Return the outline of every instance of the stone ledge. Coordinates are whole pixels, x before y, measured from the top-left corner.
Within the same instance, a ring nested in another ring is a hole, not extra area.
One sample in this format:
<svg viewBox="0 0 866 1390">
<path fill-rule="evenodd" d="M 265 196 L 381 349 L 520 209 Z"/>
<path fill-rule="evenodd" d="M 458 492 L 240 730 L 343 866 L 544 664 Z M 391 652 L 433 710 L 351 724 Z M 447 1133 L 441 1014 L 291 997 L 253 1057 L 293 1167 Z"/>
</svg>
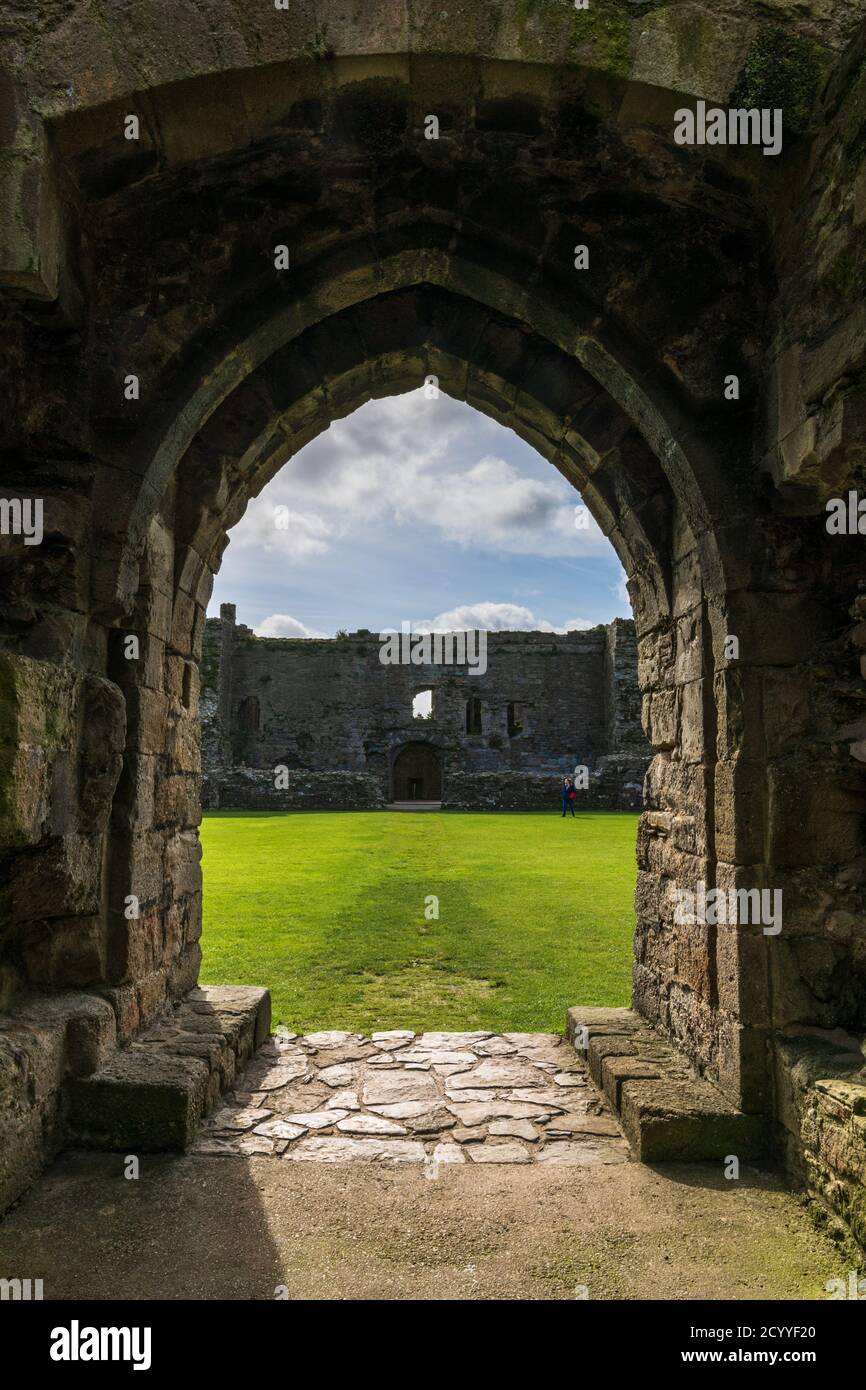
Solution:
<svg viewBox="0 0 866 1390">
<path fill-rule="evenodd" d="M 71 1086 L 69 1124 L 76 1144 L 102 1149 L 127 1149 L 133 1152 L 183 1151 L 192 1143 L 201 1120 L 220 1094 L 231 1087 L 237 1074 L 268 1035 L 270 1024 L 270 996 L 268 990 L 252 987 L 205 987 L 192 990 L 171 1013 L 161 1018 L 125 1050 L 115 1053 L 91 1075 L 77 1078 Z"/>
<path fill-rule="evenodd" d="M 815 1218 L 843 1245 L 852 1237 L 859 1252 L 866 1250 L 866 1067 L 862 1039 L 835 1032 L 807 1029 L 779 1040 L 776 1051 L 776 1086 L 779 1102 L 777 1115 L 789 1170 L 796 1181 L 811 1193 Z"/>
<path fill-rule="evenodd" d="M 616 1113 L 636 1157 L 643 1162 L 691 1162 L 722 1159 L 732 1154 L 743 1160 L 761 1157 L 769 1149 L 765 1117 L 745 1114 L 732 1105 L 712 1083 L 697 1075 L 681 1052 L 632 1009 L 569 1008 L 565 1036 L 586 1056 L 589 1073 Z"/>
</svg>

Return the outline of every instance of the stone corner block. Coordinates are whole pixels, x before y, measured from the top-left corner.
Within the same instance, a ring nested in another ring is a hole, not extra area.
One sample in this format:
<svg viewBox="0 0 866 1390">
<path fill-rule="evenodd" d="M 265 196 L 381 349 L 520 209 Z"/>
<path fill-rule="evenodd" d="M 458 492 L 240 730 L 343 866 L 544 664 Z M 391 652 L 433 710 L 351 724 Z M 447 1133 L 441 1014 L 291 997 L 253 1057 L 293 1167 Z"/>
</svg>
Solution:
<svg viewBox="0 0 866 1390">
<path fill-rule="evenodd" d="M 589 1007 L 578 1006 L 567 1009 L 566 1036 L 569 1041 L 573 1042 L 579 1030 L 584 1027 L 593 1035 L 605 1033 L 615 1034 L 632 1032 L 641 1027 L 643 1022 L 639 1015 L 633 1010 L 625 1008 Z"/>
<path fill-rule="evenodd" d="M 227 1021 L 234 1020 L 241 1024 L 251 1019 L 253 1023 L 253 1048 L 259 1047 L 269 1037 L 271 1021 L 271 997 L 268 988 L 252 986 L 199 986 L 186 995 L 184 1003 L 200 1012 L 211 1008 L 215 1015 Z"/>
<path fill-rule="evenodd" d="M 69 1124 L 78 1143 L 101 1149 L 127 1149 L 133 1152 L 185 1151 L 193 1142 L 201 1120 L 221 1093 L 232 1086 L 236 1074 L 268 1036 L 271 1012 L 270 992 L 260 987 L 204 987 L 192 988 L 173 1009 L 162 1015 L 125 1050 L 114 1052 L 90 1075 L 76 1078 L 71 1087 Z"/>
<path fill-rule="evenodd" d="M 732 1155 L 742 1160 L 766 1156 L 769 1140 L 766 1119 L 762 1116 L 748 1115 L 736 1109 L 709 1083 L 698 1079 L 673 1082 L 657 1077 L 645 1080 L 633 1079 L 624 1081 L 621 1090 L 620 1122 L 637 1158 L 646 1163 L 720 1160 Z"/>
<path fill-rule="evenodd" d="M 78 1141 L 91 1148 L 148 1152 L 184 1151 L 192 1141 L 206 1106 L 209 1070 L 206 1062 L 196 1058 L 156 1054 L 135 1045 L 118 1053 L 94 1074 L 75 1080 L 71 1086 L 69 1123 Z"/>
</svg>

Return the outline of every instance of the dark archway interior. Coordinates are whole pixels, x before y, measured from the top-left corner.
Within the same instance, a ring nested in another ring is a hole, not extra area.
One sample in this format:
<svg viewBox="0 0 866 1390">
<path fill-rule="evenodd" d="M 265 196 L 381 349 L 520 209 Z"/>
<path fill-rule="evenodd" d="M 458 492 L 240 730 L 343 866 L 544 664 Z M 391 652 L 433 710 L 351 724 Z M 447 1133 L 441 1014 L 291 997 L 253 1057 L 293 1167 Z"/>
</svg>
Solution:
<svg viewBox="0 0 866 1390">
<path fill-rule="evenodd" d="M 681 1135 L 702 1104 L 720 1125 L 744 1121 L 862 1235 L 866 1229 L 853 1189 L 866 1008 L 863 537 L 827 532 L 826 501 L 864 488 L 863 27 L 794 17 L 783 29 L 757 6 L 723 6 L 729 71 L 706 65 L 680 34 L 661 74 L 647 56 L 645 34 L 677 19 L 675 4 L 620 16 L 616 49 L 579 35 L 569 6 L 532 23 L 471 3 L 452 30 L 425 6 L 381 3 L 356 23 L 326 2 L 268 46 L 248 17 L 241 53 L 203 45 L 120 43 L 111 58 L 82 19 L 87 80 L 68 85 L 61 33 L 12 22 L 15 74 L 4 78 L 11 208 L 0 251 L 5 362 L 0 372 L 3 484 L 7 495 L 44 502 L 44 544 L 0 536 L 0 852 L 3 860 L 0 986 L 11 1133 L 1 1186 L 10 1201 L 66 1133 L 65 1092 L 135 1053 L 142 1032 L 195 987 L 200 957 L 198 690 L 204 614 L 228 530 L 285 459 L 362 402 L 437 378 L 441 389 L 509 425 L 573 481 L 621 558 L 637 623 L 644 726 L 653 747 L 638 847 L 633 1015 L 590 1024 L 609 1035 L 590 1056 L 640 1144 L 660 1127 Z M 791 136 L 777 161 L 749 148 L 677 146 L 672 115 L 685 102 L 723 100 L 755 69 L 754 42 L 788 55 L 792 32 L 812 57 L 805 71 L 775 62 L 756 100 L 787 107 Z M 676 920 L 676 894 L 699 884 L 783 892 L 785 928 Z M 37 1088 L 26 1079 L 48 1046 L 58 1064 Z M 439 113 L 440 140 L 424 138 L 426 113 Z M 129 112 L 140 117 L 138 138 L 123 135 Z M 589 247 L 589 268 L 576 269 L 575 246 Z"/>
<path fill-rule="evenodd" d="M 394 760 L 392 775 L 393 781 L 393 796 L 395 801 L 439 801 L 442 797 L 443 772 L 439 755 L 432 745 L 424 743 L 415 743 L 404 746 Z"/>
</svg>

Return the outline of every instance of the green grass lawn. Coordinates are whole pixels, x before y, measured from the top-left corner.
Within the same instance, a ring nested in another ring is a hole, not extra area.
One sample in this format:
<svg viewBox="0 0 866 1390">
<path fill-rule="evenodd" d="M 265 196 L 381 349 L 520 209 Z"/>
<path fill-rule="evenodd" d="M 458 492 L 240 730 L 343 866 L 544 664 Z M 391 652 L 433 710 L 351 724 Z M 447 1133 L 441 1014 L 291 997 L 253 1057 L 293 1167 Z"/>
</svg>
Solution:
<svg viewBox="0 0 866 1390">
<path fill-rule="evenodd" d="M 561 1031 L 569 1004 L 620 1006 L 629 1003 L 637 815 L 628 813 L 585 813 L 563 821 L 558 814 L 400 813 L 214 813 L 206 814 L 202 827 L 204 884 L 203 983 L 268 985 L 274 1001 L 274 1020 L 298 1032 L 337 1027 L 366 1032 L 382 1028 Z M 439 920 L 424 917 L 428 894 L 439 897 Z"/>
</svg>

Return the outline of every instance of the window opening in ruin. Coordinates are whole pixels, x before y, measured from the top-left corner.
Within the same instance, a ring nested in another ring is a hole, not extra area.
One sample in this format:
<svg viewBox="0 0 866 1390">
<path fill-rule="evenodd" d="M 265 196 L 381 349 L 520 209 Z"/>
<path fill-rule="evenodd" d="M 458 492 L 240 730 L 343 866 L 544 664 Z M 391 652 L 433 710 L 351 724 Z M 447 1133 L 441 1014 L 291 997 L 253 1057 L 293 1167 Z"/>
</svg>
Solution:
<svg viewBox="0 0 866 1390">
<path fill-rule="evenodd" d="M 237 719 L 239 728 L 244 732 L 253 733 L 259 732 L 260 726 L 260 707 L 258 698 L 254 696 L 247 696 L 239 703 Z"/>
<path fill-rule="evenodd" d="M 433 693 L 432 689 L 426 689 L 417 692 L 413 698 L 412 707 L 413 718 L 420 720 L 430 720 L 433 716 Z"/>
<path fill-rule="evenodd" d="M 519 706 L 513 702 L 509 702 L 507 709 L 507 722 L 508 736 L 511 738 L 520 734 L 523 730 L 523 723 Z"/>
<path fill-rule="evenodd" d="M 477 697 L 470 697 L 467 702 L 466 711 L 466 733 L 480 735 L 482 731 L 482 709 L 481 700 Z"/>
</svg>

